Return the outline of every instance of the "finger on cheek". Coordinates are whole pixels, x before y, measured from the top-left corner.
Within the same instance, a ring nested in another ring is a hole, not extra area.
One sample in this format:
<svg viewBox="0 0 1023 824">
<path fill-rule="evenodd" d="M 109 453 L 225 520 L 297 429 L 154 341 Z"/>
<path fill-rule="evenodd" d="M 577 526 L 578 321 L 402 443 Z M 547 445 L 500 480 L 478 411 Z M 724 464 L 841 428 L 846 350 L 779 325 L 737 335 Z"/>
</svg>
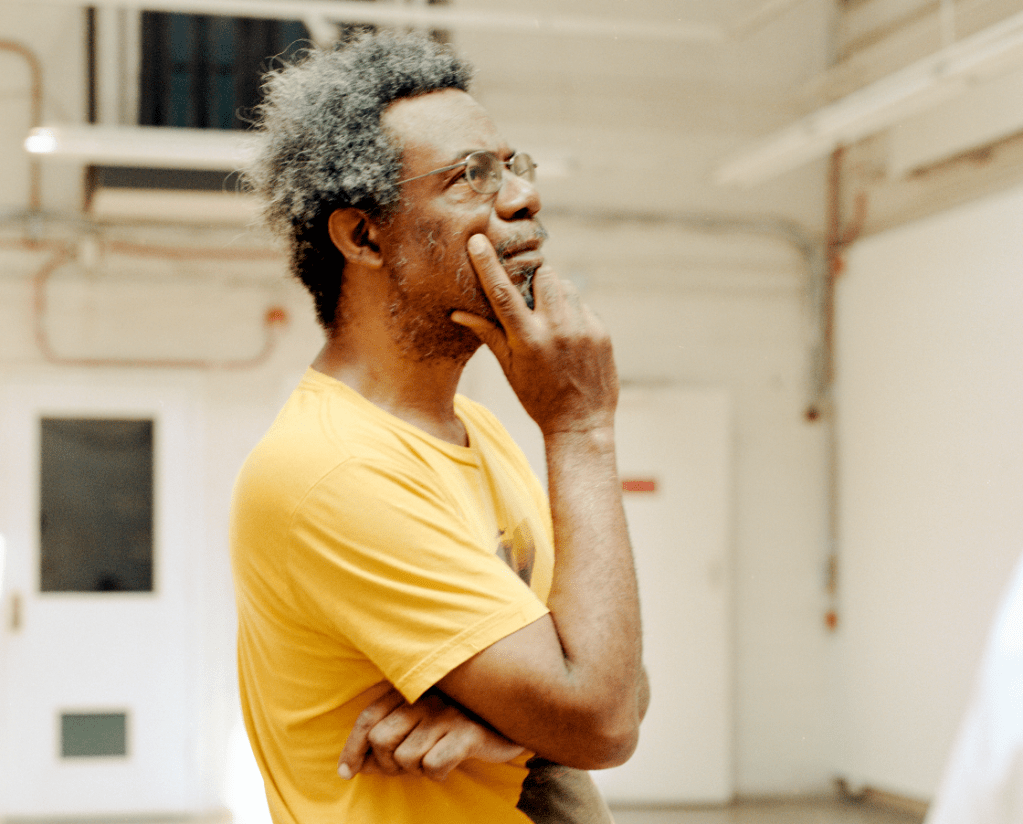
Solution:
<svg viewBox="0 0 1023 824">
<path fill-rule="evenodd" d="M 492 248 L 488 239 L 483 234 L 475 234 L 468 240 L 468 249 L 471 254 L 476 257 L 482 257 Z"/>
</svg>

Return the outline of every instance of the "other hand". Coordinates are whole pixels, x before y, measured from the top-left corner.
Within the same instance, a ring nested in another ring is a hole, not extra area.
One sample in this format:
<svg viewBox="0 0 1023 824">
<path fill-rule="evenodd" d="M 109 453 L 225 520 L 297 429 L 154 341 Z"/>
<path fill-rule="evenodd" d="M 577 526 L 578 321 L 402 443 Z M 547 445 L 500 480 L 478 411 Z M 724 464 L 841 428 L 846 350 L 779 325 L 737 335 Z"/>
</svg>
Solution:
<svg viewBox="0 0 1023 824">
<path fill-rule="evenodd" d="M 395 689 L 391 688 L 362 711 L 347 739 L 338 762 L 338 773 L 343 778 L 352 778 L 356 773 L 423 776 L 440 781 L 465 760 L 474 758 L 492 763 L 504 763 L 522 755 L 524 749 L 468 715 L 438 691 L 430 691 L 413 704 L 407 703 Z"/>
</svg>

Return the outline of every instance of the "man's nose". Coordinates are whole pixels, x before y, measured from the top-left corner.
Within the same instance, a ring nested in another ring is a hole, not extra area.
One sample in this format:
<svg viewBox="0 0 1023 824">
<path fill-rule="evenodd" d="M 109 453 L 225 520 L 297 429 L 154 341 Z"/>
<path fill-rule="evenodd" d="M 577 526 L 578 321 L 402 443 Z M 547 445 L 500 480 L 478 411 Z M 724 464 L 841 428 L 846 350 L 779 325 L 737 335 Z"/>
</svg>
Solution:
<svg viewBox="0 0 1023 824">
<path fill-rule="evenodd" d="M 541 201 L 538 189 L 533 183 L 524 178 L 507 171 L 503 174 L 501 187 L 496 196 L 495 209 L 499 217 L 505 220 L 531 218 L 541 210 Z"/>
</svg>

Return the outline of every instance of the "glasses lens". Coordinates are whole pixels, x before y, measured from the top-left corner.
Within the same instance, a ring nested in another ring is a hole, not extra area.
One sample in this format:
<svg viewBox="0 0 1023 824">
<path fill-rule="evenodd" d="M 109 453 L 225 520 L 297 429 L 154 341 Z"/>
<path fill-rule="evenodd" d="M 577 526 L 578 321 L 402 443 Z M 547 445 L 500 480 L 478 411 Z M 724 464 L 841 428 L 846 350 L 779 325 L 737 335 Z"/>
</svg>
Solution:
<svg viewBox="0 0 1023 824">
<path fill-rule="evenodd" d="M 492 154 L 488 152 L 478 152 L 468 156 L 466 164 L 466 177 L 471 187 L 480 194 L 494 194 L 500 189 L 502 174 L 500 161 Z"/>
<path fill-rule="evenodd" d="M 512 158 L 510 164 L 510 170 L 519 177 L 531 182 L 535 181 L 535 173 L 536 165 L 528 154 L 521 152 L 517 152 Z"/>
</svg>

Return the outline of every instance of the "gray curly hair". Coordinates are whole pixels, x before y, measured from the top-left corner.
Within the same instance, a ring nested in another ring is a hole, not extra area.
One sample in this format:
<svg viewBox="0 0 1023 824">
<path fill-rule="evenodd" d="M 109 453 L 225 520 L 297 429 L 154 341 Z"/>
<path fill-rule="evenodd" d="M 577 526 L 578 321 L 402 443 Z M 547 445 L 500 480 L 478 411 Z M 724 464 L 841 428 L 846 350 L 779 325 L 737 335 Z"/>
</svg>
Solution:
<svg viewBox="0 0 1023 824">
<path fill-rule="evenodd" d="M 265 75 L 263 100 L 254 112 L 261 139 L 260 151 L 243 175 L 246 186 L 264 200 L 264 216 L 271 230 L 291 243 L 291 271 L 313 295 L 318 320 L 325 329 L 335 329 L 345 260 L 329 238 L 327 225 L 330 214 L 338 208 L 356 207 L 374 219 L 388 221 L 398 205 L 401 149 L 381 126 L 381 115 L 392 101 L 450 88 L 468 91 L 473 67 L 447 48 L 423 35 L 382 32 L 359 35 L 329 50 L 305 49 L 294 62 Z"/>
</svg>

